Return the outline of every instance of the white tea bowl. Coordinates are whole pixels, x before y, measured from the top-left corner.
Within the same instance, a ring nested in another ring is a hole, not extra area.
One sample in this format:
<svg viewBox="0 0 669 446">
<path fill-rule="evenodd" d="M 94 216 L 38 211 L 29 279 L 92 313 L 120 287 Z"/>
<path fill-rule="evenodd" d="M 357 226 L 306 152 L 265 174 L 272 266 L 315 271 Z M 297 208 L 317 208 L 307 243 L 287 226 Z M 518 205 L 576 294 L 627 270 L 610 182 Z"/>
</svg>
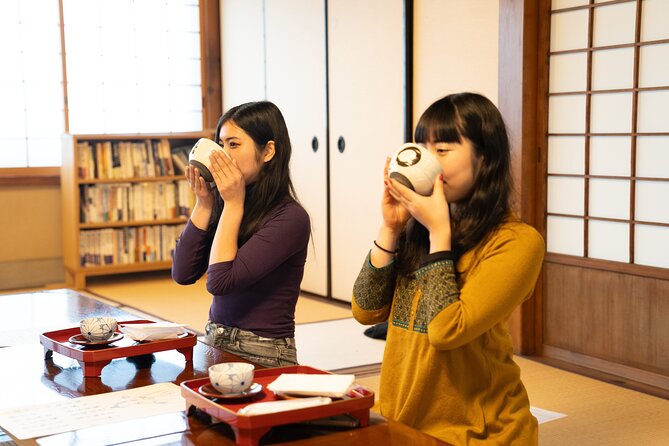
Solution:
<svg viewBox="0 0 669 446">
<path fill-rule="evenodd" d="M 117 327 L 117 320 L 112 317 L 89 317 L 91 318 L 86 318 L 80 321 L 80 331 L 84 338 L 90 341 L 105 341 L 112 337 L 116 331 Z"/>
<path fill-rule="evenodd" d="M 437 177 L 442 170 L 439 162 L 433 154 L 427 149 L 420 144 L 410 143 L 406 143 L 399 148 L 393 155 L 389 167 L 389 177 L 399 182 L 413 190 L 419 194 L 426 196 L 431 195 L 434 187 L 434 183 Z"/>
<path fill-rule="evenodd" d="M 230 157 L 221 146 L 211 139 L 205 138 L 200 138 L 194 145 L 189 154 L 189 163 L 198 169 L 205 181 L 210 182 L 214 181 L 210 170 L 211 168 L 211 164 L 209 158 L 209 154 L 213 151 L 222 151 L 229 159 Z"/>
<path fill-rule="evenodd" d="M 217 391 L 223 394 L 232 394 L 241 393 L 248 389 L 253 382 L 254 374 L 254 365 L 248 363 L 236 362 L 228 362 L 213 365 L 209 367 L 209 378 L 212 385 Z"/>
</svg>

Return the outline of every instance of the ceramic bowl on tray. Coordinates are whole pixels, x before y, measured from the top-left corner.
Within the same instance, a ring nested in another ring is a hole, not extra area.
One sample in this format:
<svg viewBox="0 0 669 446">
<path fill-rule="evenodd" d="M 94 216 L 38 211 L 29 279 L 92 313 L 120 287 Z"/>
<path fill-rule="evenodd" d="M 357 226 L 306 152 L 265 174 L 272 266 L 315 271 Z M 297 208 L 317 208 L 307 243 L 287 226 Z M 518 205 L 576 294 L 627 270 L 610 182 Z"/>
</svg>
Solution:
<svg viewBox="0 0 669 446">
<path fill-rule="evenodd" d="M 95 342 L 100 341 L 106 341 L 112 337 L 115 333 L 117 328 L 117 322 L 115 318 L 111 317 L 89 317 L 91 318 L 86 318 L 80 321 L 80 330 L 82 335 L 86 340 Z"/>
<path fill-rule="evenodd" d="M 216 390 L 222 394 L 239 394 L 247 390 L 253 384 L 254 372 L 254 365 L 248 363 L 236 362 L 227 362 L 213 365 L 209 367 L 209 377 L 211 384 Z"/>
</svg>

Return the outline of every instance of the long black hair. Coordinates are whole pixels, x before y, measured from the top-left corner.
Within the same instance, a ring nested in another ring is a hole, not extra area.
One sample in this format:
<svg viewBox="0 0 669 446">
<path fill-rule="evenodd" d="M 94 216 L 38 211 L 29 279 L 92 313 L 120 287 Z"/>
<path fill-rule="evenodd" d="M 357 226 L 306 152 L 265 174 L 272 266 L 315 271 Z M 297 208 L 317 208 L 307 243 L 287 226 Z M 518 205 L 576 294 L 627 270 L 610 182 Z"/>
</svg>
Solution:
<svg viewBox="0 0 669 446">
<path fill-rule="evenodd" d="M 269 140 L 274 142 L 275 153 L 271 160 L 263 164 L 257 177 L 252 185 L 247 185 L 243 218 L 241 223 L 238 242 L 240 246 L 252 236 L 269 213 L 283 200 L 297 201 L 296 194 L 291 180 L 289 166 L 292 150 L 287 128 L 282 114 L 276 105 L 268 101 L 258 101 L 243 104 L 233 107 L 219 118 L 216 130 L 216 138 L 218 139 L 222 126 L 227 122 L 231 121 L 250 136 L 256 145 L 256 155 L 259 160 Z M 214 230 L 220 216 L 224 203 L 219 194 L 215 194 L 217 198 L 209 228 L 210 231 Z"/>
<path fill-rule="evenodd" d="M 446 96 L 430 105 L 420 118 L 415 131 L 414 140 L 419 143 L 436 142 L 461 142 L 464 137 L 472 143 L 475 155 L 481 157 L 480 166 L 470 195 L 461 201 L 450 204 L 452 233 L 452 250 L 458 256 L 476 246 L 504 221 L 510 211 L 513 185 L 510 168 L 510 148 L 506 128 L 501 114 L 495 105 L 484 96 L 473 93 L 459 93 Z M 419 265 L 421 260 L 429 251 L 429 234 L 426 228 L 412 218 L 401 238 L 399 262 L 401 271 L 408 275 Z"/>
</svg>

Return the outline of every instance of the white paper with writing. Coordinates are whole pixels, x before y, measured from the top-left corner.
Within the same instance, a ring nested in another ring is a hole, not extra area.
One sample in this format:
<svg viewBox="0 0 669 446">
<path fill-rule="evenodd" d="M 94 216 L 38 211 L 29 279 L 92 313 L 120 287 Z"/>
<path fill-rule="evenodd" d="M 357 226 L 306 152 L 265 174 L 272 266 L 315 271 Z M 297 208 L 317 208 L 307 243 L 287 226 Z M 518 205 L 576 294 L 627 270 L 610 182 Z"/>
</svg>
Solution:
<svg viewBox="0 0 669 446">
<path fill-rule="evenodd" d="M 20 440 L 34 438 L 106 424 L 186 410 L 184 400 L 181 396 L 179 386 L 172 383 L 161 383 L 138 388 L 70 399 L 51 403 L 0 410 L 0 427 Z"/>
</svg>

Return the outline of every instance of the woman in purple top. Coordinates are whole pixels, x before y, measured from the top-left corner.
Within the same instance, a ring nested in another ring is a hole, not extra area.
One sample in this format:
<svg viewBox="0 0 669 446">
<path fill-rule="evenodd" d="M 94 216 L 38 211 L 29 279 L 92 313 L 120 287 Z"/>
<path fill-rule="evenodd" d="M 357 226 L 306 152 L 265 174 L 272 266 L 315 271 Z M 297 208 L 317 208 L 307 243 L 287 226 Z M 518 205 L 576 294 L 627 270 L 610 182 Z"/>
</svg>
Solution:
<svg viewBox="0 0 669 446">
<path fill-rule="evenodd" d="M 186 176 L 196 198 L 191 217 L 177 242 L 172 267 L 172 277 L 178 284 L 192 284 L 207 272 L 207 288 L 213 297 L 205 332 L 209 343 L 258 364 L 270 367 L 298 364 L 294 336 L 294 313 L 304 269 L 310 232 L 310 217 L 297 201 L 289 170 L 291 146 L 285 122 L 279 109 L 272 102 L 260 101 L 240 105 L 229 110 L 218 120 L 217 133 L 218 143 L 230 157 L 215 150 L 210 156 L 214 181 L 210 186 L 193 166 L 187 166 Z"/>
</svg>

